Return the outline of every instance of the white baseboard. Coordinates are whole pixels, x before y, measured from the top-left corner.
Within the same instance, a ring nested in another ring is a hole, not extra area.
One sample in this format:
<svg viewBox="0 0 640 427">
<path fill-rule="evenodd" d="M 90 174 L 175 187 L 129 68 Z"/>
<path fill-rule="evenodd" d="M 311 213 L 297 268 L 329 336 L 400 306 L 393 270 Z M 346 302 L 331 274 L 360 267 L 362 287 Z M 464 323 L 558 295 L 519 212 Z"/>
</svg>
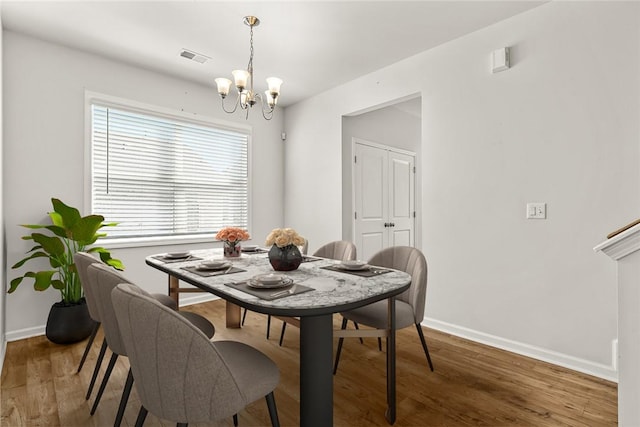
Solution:
<svg viewBox="0 0 640 427">
<path fill-rule="evenodd" d="M 1 342 L 2 350 L 0 356 L 0 372 L 1 374 L 2 370 L 6 353 L 7 343 L 3 335 L 2 344 Z"/>
<path fill-rule="evenodd" d="M 42 325 L 38 326 L 14 331 L 8 331 L 6 334 L 6 342 L 18 341 L 19 340 L 44 335 L 46 330 L 46 325 Z M 208 293 L 202 293 L 202 294 L 185 297 L 180 297 L 180 307 L 187 306 L 217 299 L 220 298 Z"/>
<path fill-rule="evenodd" d="M 618 373 L 616 367 L 615 358 L 613 358 L 613 364 L 609 366 L 542 348 L 519 342 L 506 339 L 434 319 L 430 318 L 425 318 L 421 324 L 426 327 L 430 328 L 473 341 L 522 355 L 584 373 L 615 382 L 618 382 Z"/>
<path fill-rule="evenodd" d="M 17 341 L 23 339 L 30 338 L 36 336 L 40 336 L 45 334 L 46 326 L 42 325 L 40 326 L 13 331 L 8 331 L 6 334 L 6 341 L 8 342 Z"/>
</svg>

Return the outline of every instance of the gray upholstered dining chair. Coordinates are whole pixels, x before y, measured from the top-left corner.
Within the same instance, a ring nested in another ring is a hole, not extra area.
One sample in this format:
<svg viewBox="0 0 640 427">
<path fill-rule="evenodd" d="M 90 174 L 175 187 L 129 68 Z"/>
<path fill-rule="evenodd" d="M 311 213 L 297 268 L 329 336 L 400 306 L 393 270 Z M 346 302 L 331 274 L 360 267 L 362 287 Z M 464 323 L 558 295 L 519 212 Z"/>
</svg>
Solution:
<svg viewBox="0 0 640 427">
<path fill-rule="evenodd" d="M 351 242 L 342 240 L 340 241 L 335 241 L 325 244 L 314 252 L 313 256 L 326 258 L 345 261 L 348 260 L 355 260 L 357 257 L 356 245 Z"/>
<path fill-rule="evenodd" d="M 227 341 L 209 341 L 205 335 L 182 317 L 145 295 L 134 285 L 123 283 L 112 290 L 112 298 L 123 342 L 128 354 L 136 388 L 142 405 L 135 426 L 142 426 L 149 411 L 160 418 L 185 426 L 189 423 L 210 422 L 234 415 L 251 403 L 262 397 L 266 399 L 272 425 L 279 426 L 277 411 L 273 392 L 279 382 L 280 373 L 274 362 L 258 350 L 239 342 Z"/>
<path fill-rule="evenodd" d="M 89 314 L 95 324 L 84 351 L 77 372 L 80 372 L 85 362 L 90 349 L 101 324 L 100 315 L 98 308 L 98 302 L 92 291 L 94 288 L 84 284 L 88 283 L 87 272 L 89 265 L 101 261 L 97 258 L 86 252 L 78 252 L 74 254 L 74 262 L 79 279 L 84 291 Z M 89 399 L 96 381 L 107 347 L 106 337 L 102 342 L 101 348 L 94 369 L 85 399 Z M 164 305 L 173 309 L 177 309 L 177 305 L 174 300 L 167 295 L 161 294 L 152 294 L 152 296 Z"/>
<path fill-rule="evenodd" d="M 397 296 L 395 300 L 396 314 L 396 330 L 402 329 L 412 325 L 416 327 L 430 370 L 434 370 L 428 349 L 420 323 L 424 319 L 425 302 L 427 286 L 427 262 L 422 252 L 416 248 L 404 246 L 397 246 L 384 249 L 375 254 L 368 262 L 371 265 L 396 269 L 411 274 L 411 284 L 408 290 Z M 365 306 L 341 313 L 343 319 L 341 328 L 345 330 L 349 319 L 357 325 L 364 325 L 381 331 L 381 337 L 388 326 L 388 304 L 385 299 Z M 337 371 L 339 360 L 344 338 L 340 336 L 334 366 L 334 375 Z M 352 336 L 358 336 L 356 331 Z"/>
<path fill-rule="evenodd" d="M 313 256 L 343 261 L 356 260 L 357 256 L 357 250 L 354 243 L 347 241 L 333 241 L 322 246 L 313 253 Z M 293 318 L 280 318 L 283 322 L 279 341 L 279 345 L 282 346 L 287 324 L 288 322 L 294 326 L 299 327 L 299 319 Z"/>
<path fill-rule="evenodd" d="M 110 267 L 102 263 L 97 262 L 88 266 L 86 270 L 86 283 L 82 283 L 87 290 L 87 295 L 93 298 L 97 306 L 107 345 L 112 352 L 111 357 L 90 413 L 94 415 L 107 384 L 112 371 L 119 356 L 127 356 L 126 350 L 123 344 L 111 299 L 111 292 L 119 283 L 131 283 L 125 277 Z M 205 318 L 195 313 L 185 312 L 178 312 L 180 316 L 193 323 L 211 338 L 215 332 L 213 325 Z M 129 371 L 114 424 L 115 427 L 121 424 L 124 413 L 133 382 L 131 370 Z M 144 292 L 149 297 L 161 305 L 165 306 L 151 295 Z M 167 307 L 168 311 L 173 309 Z"/>
</svg>

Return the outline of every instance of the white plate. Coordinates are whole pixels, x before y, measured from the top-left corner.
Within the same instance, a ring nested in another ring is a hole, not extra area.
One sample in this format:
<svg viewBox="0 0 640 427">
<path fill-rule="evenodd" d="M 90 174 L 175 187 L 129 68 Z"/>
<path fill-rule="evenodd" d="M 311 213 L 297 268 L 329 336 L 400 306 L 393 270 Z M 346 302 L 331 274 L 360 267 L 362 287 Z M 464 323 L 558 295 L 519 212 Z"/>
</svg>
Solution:
<svg viewBox="0 0 640 427">
<path fill-rule="evenodd" d="M 369 265 L 362 261 L 343 261 L 337 265 L 340 268 L 346 270 L 361 270 L 368 269 Z"/>
<path fill-rule="evenodd" d="M 293 279 L 287 277 L 283 277 L 280 281 L 276 282 L 266 283 L 260 281 L 253 278 L 247 281 L 247 285 L 250 287 L 260 289 L 272 289 L 284 287 L 291 285 L 293 283 Z"/>
<path fill-rule="evenodd" d="M 209 260 L 211 261 L 204 261 L 197 266 L 196 268 L 199 270 L 219 270 L 227 268 L 231 266 L 231 263 L 227 261 L 221 261 L 213 260 L 215 261 Z"/>
<path fill-rule="evenodd" d="M 254 252 L 258 250 L 260 246 L 256 245 L 243 245 L 242 247 L 241 245 L 241 250 L 247 252 Z"/>
<path fill-rule="evenodd" d="M 283 280 L 287 278 L 288 277 L 281 274 L 273 273 L 268 273 L 270 274 L 265 274 L 254 276 L 253 279 L 255 281 L 266 285 L 275 284 L 282 282 Z"/>
<path fill-rule="evenodd" d="M 165 254 L 165 258 L 175 259 L 186 258 L 190 256 L 190 252 L 174 252 L 170 253 Z"/>
</svg>

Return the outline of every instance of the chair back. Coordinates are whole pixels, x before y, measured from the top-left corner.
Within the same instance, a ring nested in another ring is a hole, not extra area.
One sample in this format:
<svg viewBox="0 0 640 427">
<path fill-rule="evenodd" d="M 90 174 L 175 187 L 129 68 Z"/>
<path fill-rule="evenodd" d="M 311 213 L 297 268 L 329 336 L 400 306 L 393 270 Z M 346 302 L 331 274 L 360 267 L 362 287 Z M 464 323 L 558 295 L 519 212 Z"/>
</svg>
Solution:
<svg viewBox="0 0 640 427">
<path fill-rule="evenodd" d="M 309 240 L 305 239 L 303 244 L 302 245 L 298 247 L 302 255 L 307 255 L 308 249 L 308 241 Z"/>
<path fill-rule="evenodd" d="M 137 286 L 125 283 L 117 286 L 112 292 L 113 305 L 129 359 L 136 387 L 142 404 L 148 411 L 161 418 L 176 422 L 206 422 L 232 416 L 245 406 L 242 394 L 225 362 L 212 342 L 199 330 L 178 314 L 147 295 Z"/>
<path fill-rule="evenodd" d="M 357 256 L 356 246 L 352 242 L 346 241 L 333 241 L 321 247 L 312 254 L 315 256 L 332 259 L 345 261 L 348 260 L 355 260 Z"/>
<path fill-rule="evenodd" d="M 87 272 L 90 265 L 101 262 L 99 259 L 86 252 L 76 252 L 73 256 L 80 283 L 83 289 L 87 306 L 90 316 L 94 321 L 99 322 L 101 321 L 98 307 L 98 303 L 93 291 L 93 287 L 89 285 L 88 273 Z"/>
<path fill-rule="evenodd" d="M 396 246 L 383 249 L 376 254 L 367 262 L 371 265 L 390 268 L 403 271 L 411 275 L 411 285 L 409 289 L 396 297 L 397 300 L 404 301 L 412 306 L 416 323 L 424 321 L 424 316 L 427 282 L 427 262 L 422 252 L 416 248 L 404 246 Z"/>
<path fill-rule="evenodd" d="M 107 343 L 111 351 L 119 355 L 127 356 L 127 352 L 122 340 L 111 298 L 111 292 L 119 283 L 131 283 L 125 277 L 112 268 L 102 263 L 94 263 L 89 266 L 87 270 L 88 282 L 96 299 L 104 333 Z"/>
</svg>

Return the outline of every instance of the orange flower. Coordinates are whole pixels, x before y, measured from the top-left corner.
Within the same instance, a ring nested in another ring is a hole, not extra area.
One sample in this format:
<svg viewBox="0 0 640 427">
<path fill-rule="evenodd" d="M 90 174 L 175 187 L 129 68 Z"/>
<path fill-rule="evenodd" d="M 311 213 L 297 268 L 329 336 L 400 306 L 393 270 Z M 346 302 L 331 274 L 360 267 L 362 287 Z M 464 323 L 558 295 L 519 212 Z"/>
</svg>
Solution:
<svg viewBox="0 0 640 427">
<path fill-rule="evenodd" d="M 250 239 L 250 235 L 247 231 L 237 227 L 225 227 L 218 232 L 215 237 L 218 240 L 226 241 L 232 243 Z"/>
</svg>

